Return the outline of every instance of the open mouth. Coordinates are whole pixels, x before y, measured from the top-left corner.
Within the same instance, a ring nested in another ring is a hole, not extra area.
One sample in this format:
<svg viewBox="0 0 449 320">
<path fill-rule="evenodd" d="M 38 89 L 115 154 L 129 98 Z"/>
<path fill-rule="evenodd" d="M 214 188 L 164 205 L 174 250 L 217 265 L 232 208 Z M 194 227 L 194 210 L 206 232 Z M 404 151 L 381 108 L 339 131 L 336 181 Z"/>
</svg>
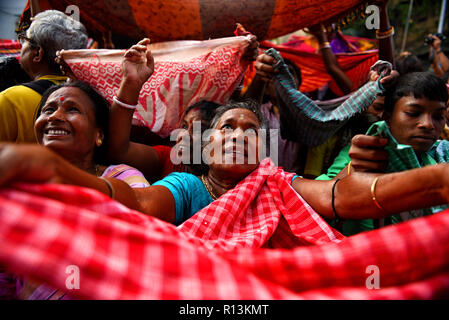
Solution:
<svg viewBox="0 0 449 320">
<path fill-rule="evenodd" d="M 70 131 L 63 129 L 46 129 L 45 132 L 46 135 L 53 136 L 65 136 L 70 134 Z"/>
</svg>

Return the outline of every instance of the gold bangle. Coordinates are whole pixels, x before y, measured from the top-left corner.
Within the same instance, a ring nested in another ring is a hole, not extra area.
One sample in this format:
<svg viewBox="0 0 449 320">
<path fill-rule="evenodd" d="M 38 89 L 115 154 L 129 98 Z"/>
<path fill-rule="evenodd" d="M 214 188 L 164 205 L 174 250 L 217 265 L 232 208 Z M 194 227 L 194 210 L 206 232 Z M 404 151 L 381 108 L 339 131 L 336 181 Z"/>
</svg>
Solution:
<svg viewBox="0 0 449 320">
<path fill-rule="evenodd" d="M 99 178 L 106 182 L 107 185 L 110 192 L 110 195 L 109 195 L 111 199 L 114 199 L 115 195 L 115 190 L 112 185 L 110 181 L 109 182 L 106 178 L 100 177 Z"/>
<path fill-rule="evenodd" d="M 376 30 L 376 37 L 378 40 L 387 38 L 394 35 L 395 34 L 394 29 L 394 27 L 391 27 L 391 28 L 384 32 L 380 32 L 379 30 Z"/>
<path fill-rule="evenodd" d="M 348 176 L 350 174 L 351 166 L 351 162 L 353 161 L 350 161 L 348 165 L 348 174 L 347 172 Z"/>
<path fill-rule="evenodd" d="M 320 50 L 326 48 L 330 48 L 330 43 L 327 41 L 326 41 L 319 45 Z"/>
<path fill-rule="evenodd" d="M 375 178 L 371 186 L 371 193 L 372 199 L 377 208 L 381 210 L 383 213 L 387 213 L 387 212 L 379 203 L 376 198 L 375 192 L 375 188 L 379 178 L 379 176 Z"/>
</svg>

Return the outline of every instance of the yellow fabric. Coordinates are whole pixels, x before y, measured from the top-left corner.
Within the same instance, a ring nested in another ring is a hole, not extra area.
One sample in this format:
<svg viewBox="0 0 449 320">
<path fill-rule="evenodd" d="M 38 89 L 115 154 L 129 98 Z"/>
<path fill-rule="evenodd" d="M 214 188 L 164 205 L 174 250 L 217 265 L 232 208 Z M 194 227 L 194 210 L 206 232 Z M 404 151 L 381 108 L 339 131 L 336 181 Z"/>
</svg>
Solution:
<svg viewBox="0 0 449 320">
<path fill-rule="evenodd" d="M 0 141 L 5 141 L 22 143 L 26 142 L 31 143 L 37 142 L 34 131 L 34 125 L 39 104 L 41 100 L 41 95 L 35 91 L 22 85 L 17 85 L 0 92 Z M 67 77 L 64 76 L 48 75 L 39 78 L 38 80 L 49 80 L 57 84 L 66 81 Z"/>
<path fill-rule="evenodd" d="M 307 153 L 307 158 L 305 167 L 304 171 L 304 175 L 317 177 L 323 173 L 325 167 L 329 165 L 333 159 L 331 159 L 334 149 L 338 140 L 338 135 L 335 135 L 330 138 L 324 143 L 318 146 L 309 149 Z"/>
</svg>

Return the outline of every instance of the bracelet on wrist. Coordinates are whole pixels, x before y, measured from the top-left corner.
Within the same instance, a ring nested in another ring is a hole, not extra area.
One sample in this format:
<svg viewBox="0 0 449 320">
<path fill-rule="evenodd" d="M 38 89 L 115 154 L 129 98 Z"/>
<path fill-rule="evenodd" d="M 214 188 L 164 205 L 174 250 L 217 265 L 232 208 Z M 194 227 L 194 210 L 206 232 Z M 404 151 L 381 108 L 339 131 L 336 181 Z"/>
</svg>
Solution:
<svg viewBox="0 0 449 320">
<path fill-rule="evenodd" d="M 331 48 L 330 45 L 331 44 L 327 41 L 324 42 L 319 45 L 320 50 L 326 48 Z"/>
<path fill-rule="evenodd" d="M 119 106 L 129 109 L 135 110 L 137 108 L 137 104 L 135 105 L 133 105 L 127 104 L 119 100 L 118 100 L 117 96 L 114 96 L 113 99 L 113 101 L 119 105 Z"/>
<path fill-rule="evenodd" d="M 394 35 L 395 34 L 394 29 L 394 27 L 391 27 L 391 28 L 387 30 L 382 32 L 378 30 L 376 30 L 376 37 L 378 40 L 387 38 Z"/>
</svg>

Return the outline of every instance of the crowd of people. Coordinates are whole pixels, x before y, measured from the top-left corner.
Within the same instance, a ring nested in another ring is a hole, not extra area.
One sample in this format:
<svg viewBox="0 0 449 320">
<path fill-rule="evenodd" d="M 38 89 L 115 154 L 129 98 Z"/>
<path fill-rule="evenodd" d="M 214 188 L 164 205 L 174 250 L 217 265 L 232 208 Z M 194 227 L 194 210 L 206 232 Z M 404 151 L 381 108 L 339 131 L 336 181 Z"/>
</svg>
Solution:
<svg viewBox="0 0 449 320">
<path fill-rule="evenodd" d="M 12 82 L 0 94 L 0 189 L 18 182 L 68 184 L 94 189 L 134 210 L 178 226 L 236 187 L 249 176 L 259 174 L 259 167 L 269 161 L 260 156 L 258 150 L 264 142 L 257 134 L 247 135 L 248 130 L 255 132 L 261 129 L 279 129 L 278 142 L 279 166 L 286 172 L 285 181 L 325 221 L 343 235 L 349 236 L 437 213 L 447 208 L 449 181 L 446 181 L 449 156 L 449 142 L 442 138 L 449 118 L 447 113 L 449 60 L 441 50 L 441 40 L 434 36 L 431 46 L 433 62 L 431 71 L 425 71 L 416 56 L 406 53 L 395 59 L 392 37 L 385 0 L 381 9 L 381 26 L 377 33 L 379 41 L 379 61 L 366 76 L 367 82 L 358 89 L 339 66 L 329 46 L 330 36 L 322 25 L 312 26 L 309 31 L 317 37 L 324 65 L 347 99 L 334 109 L 324 111 L 312 99 L 318 96 L 332 98 L 337 95 L 327 87 L 318 92 L 303 93 L 298 89 L 302 80 L 301 70 L 274 50 L 260 52 L 255 36 L 247 37 L 250 44 L 243 58 L 255 62 L 256 75 L 248 89 L 222 106 L 205 99 L 187 107 L 179 127 L 184 129 L 178 137 L 175 145 L 152 145 L 133 141 L 131 132 L 133 115 L 143 85 L 154 74 L 154 60 L 147 46 L 149 39 L 142 40 L 127 50 L 122 58 L 123 78 L 112 104 L 86 83 L 68 78 L 55 60 L 57 50 L 86 48 L 88 37 L 84 26 L 61 12 L 50 10 L 37 14 L 26 32 L 18 36 L 21 44 L 20 66 L 29 78 L 23 83 Z M 8 270 L 0 274 L 0 297 L 31 299 L 71 298 L 63 292 L 12 273 Z M 208 148 L 222 153 L 212 155 L 211 160 L 194 164 L 181 161 L 186 154 L 192 159 L 193 144 L 205 150 L 204 136 L 192 134 L 194 122 L 200 122 L 202 130 L 211 129 Z"/>
</svg>

